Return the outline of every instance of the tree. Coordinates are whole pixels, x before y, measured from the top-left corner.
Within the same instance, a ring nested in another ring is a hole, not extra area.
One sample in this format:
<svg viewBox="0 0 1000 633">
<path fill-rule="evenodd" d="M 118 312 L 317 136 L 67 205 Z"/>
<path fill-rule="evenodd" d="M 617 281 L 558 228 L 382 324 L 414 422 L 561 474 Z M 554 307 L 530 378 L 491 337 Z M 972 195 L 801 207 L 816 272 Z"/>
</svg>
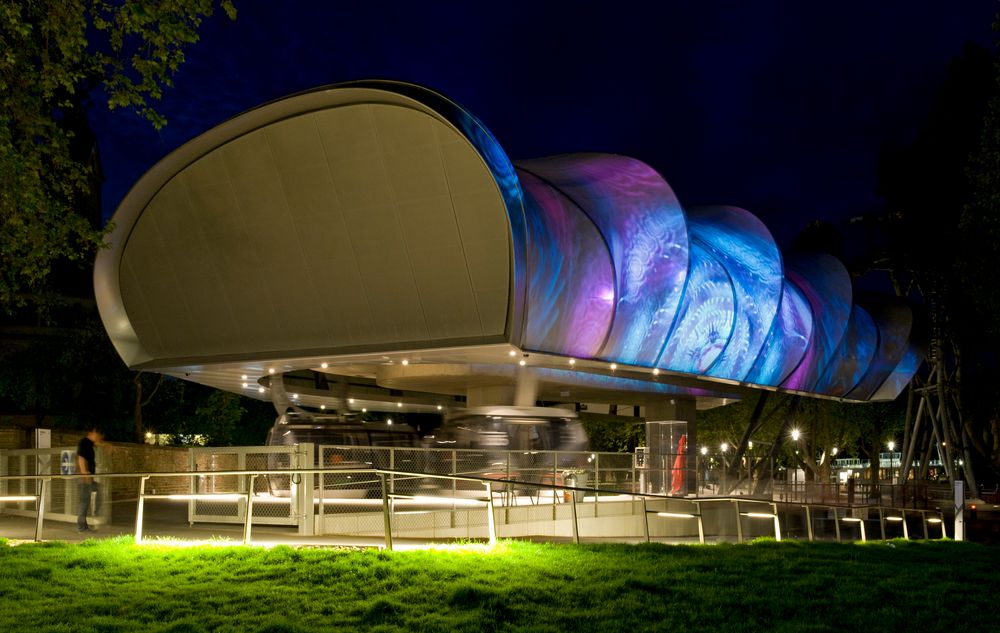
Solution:
<svg viewBox="0 0 1000 633">
<path fill-rule="evenodd" d="M 996 360 L 1000 354 L 1000 326 L 995 318 L 1000 306 L 996 290 L 1000 265 L 1000 149 L 1000 67 L 988 51 L 970 46 L 951 65 L 928 118 L 911 144 L 887 149 L 880 164 L 880 191 L 886 200 L 886 213 L 877 220 L 885 237 L 882 250 L 871 258 L 873 266 L 890 270 L 900 292 L 923 302 L 930 319 L 930 352 L 949 378 L 946 385 L 955 395 L 942 400 L 954 403 L 954 424 L 960 431 L 960 446 L 966 438 L 973 448 L 973 479 L 1000 477 L 1000 399 L 996 398 L 994 386 L 1000 378 Z M 1000 30 L 999 20 L 993 29 Z"/>
<path fill-rule="evenodd" d="M 0 4 L 0 306 L 7 313 L 31 303 L 43 305 L 53 299 L 46 285 L 56 260 L 89 261 L 108 231 L 73 210 L 92 189 L 95 163 L 78 145 L 73 123 L 80 118 L 92 95 L 101 96 L 109 108 L 129 108 L 159 128 L 167 122 L 153 107 L 184 60 L 185 48 L 198 40 L 198 28 L 214 11 L 217 0 L 173 0 L 169 2 L 86 0 L 29 0 Z M 231 19 L 236 17 L 231 0 L 217 1 Z"/>
</svg>

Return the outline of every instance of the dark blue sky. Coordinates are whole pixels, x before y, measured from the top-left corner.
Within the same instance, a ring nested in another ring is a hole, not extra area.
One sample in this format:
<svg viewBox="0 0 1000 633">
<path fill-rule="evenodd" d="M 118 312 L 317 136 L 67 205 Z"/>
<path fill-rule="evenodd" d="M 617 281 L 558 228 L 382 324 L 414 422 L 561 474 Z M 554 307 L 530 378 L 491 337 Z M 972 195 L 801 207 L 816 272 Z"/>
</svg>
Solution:
<svg viewBox="0 0 1000 633">
<path fill-rule="evenodd" d="M 260 103 L 315 86 L 371 77 L 408 80 L 435 88 L 467 107 L 489 127 L 513 160 L 577 151 L 616 152 L 645 160 L 667 179 L 685 206 L 716 203 L 743 206 L 763 219 L 781 243 L 787 243 L 812 219 L 837 220 L 877 208 L 876 163 L 883 144 L 909 140 L 927 113 L 948 61 L 961 54 L 966 41 L 993 49 L 992 18 L 1000 5 L 994 0 L 879 1 L 820 3 L 798 0 L 618 2 L 333 2 L 237 0 L 238 19 L 231 23 L 221 13 L 208 22 L 159 108 L 170 123 L 160 134 L 129 113 L 95 112 L 94 121 L 105 166 L 104 207 L 109 216 L 132 184 L 160 158 L 203 131 Z"/>
</svg>

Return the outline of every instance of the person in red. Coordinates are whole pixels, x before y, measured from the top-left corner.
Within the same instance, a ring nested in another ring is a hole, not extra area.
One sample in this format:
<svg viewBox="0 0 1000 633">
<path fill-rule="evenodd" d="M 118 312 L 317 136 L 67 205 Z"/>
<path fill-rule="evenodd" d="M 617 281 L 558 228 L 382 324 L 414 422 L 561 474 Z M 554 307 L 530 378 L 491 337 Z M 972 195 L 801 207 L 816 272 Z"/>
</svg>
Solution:
<svg viewBox="0 0 1000 633">
<path fill-rule="evenodd" d="M 96 472 L 96 453 L 95 446 L 103 441 L 103 434 L 96 428 L 91 428 L 85 437 L 80 440 L 77 447 L 77 473 L 85 476 L 79 478 L 79 505 L 77 521 L 77 532 L 95 531 L 87 522 L 87 517 L 90 508 L 91 492 L 97 490 L 97 485 L 93 476 Z"/>
</svg>

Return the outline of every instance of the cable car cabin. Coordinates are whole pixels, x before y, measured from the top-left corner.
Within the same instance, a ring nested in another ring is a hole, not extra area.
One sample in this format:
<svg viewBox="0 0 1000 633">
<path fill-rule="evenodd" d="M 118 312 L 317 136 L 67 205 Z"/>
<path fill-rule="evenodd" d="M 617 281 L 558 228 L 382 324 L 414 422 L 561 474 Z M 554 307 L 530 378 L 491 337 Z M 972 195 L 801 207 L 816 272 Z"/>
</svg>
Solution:
<svg viewBox="0 0 1000 633">
<path fill-rule="evenodd" d="M 585 469 L 589 441 L 583 427 L 574 412 L 562 409 L 537 407 L 481 407 L 466 410 L 449 417 L 441 429 L 432 437 L 424 438 L 434 447 L 463 449 L 456 458 L 458 471 L 479 476 L 501 479 L 561 484 L 563 470 Z"/>
<path fill-rule="evenodd" d="M 304 412 L 289 412 L 280 416 L 268 433 L 266 444 L 270 446 L 292 446 L 311 442 L 314 447 L 314 464 L 316 468 L 351 469 L 378 468 L 389 468 L 388 452 L 380 449 L 389 447 L 408 448 L 421 448 L 420 435 L 409 425 L 378 422 L 343 421 L 335 416 L 317 415 Z M 268 477 L 270 492 L 276 496 L 289 496 L 291 479 L 281 474 Z M 269 456 L 269 468 L 278 470 L 292 468 L 289 454 L 275 454 Z M 327 447 L 349 447 L 344 449 L 336 449 Z"/>
</svg>

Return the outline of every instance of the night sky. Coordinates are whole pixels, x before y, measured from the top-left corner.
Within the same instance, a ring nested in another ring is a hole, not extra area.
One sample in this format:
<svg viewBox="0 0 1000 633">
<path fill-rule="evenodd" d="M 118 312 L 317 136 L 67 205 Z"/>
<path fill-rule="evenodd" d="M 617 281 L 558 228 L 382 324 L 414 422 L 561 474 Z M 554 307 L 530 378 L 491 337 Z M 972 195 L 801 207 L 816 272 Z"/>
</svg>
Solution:
<svg viewBox="0 0 1000 633">
<path fill-rule="evenodd" d="M 364 78 L 399 79 L 427 85 L 464 105 L 487 125 L 513 160 L 578 151 L 618 152 L 648 162 L 666 178 L 684 205 L 729 204 L 745 207 L 765 221 L 780 244 L 787 245 L 810 220 L 819 219 L 835 222 L 878 208 L 876 164 L 882 146 L 910 140 L 930 108 L 949 61 L 960 55 L 967 41 L 993 50 L 992 19 L 1000 5 L 994 0 L 895 1 L 820 3 L 798 0 L 619 2 L 333 2 L 237 0 L 238 19 L 231 23 L 220 10 L 207 24 L 159 109 L 170 122 L 159 134 L 133 114 L 95 110 L 93 118 L 105 169 L 104 208 L 109 217 L 131 185 L 158 160 L 189 139 L 244 110 L 291 93 L 323 85 Z"/>
</svg>

